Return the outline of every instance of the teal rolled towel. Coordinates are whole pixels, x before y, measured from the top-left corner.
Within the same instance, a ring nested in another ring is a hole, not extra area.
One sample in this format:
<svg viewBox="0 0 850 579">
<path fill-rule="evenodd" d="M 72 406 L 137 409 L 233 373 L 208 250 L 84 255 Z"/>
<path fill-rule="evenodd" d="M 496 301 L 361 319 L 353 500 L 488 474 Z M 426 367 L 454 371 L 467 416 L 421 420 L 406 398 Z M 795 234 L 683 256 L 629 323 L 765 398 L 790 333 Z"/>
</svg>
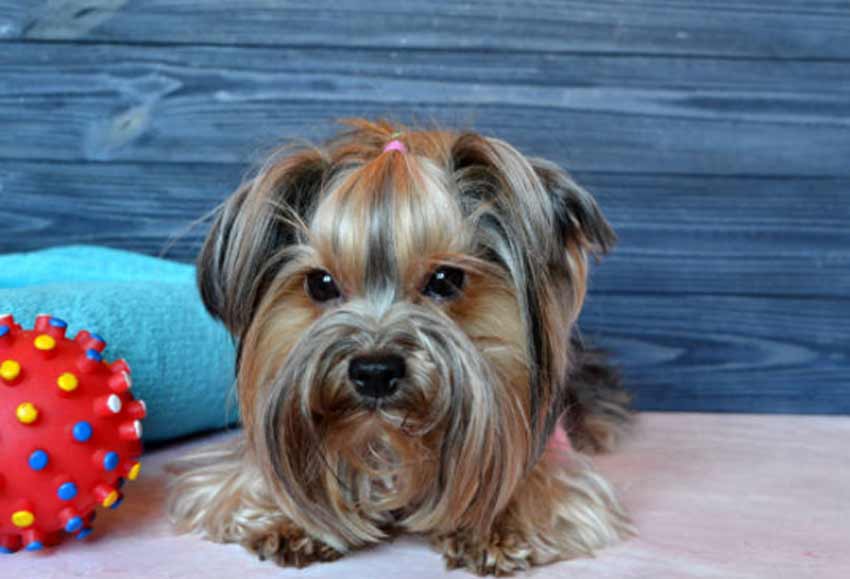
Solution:
<svg viewBox="0 0 850 579">
<path fill-rule="evenodd" d="M 70 338 L 81 328 L 97 333 L 106 339 L 105 359 L 125 358 L 131 366 L 134 394 L 147 403 L 148 415 L 143 424 L 145 442 L 156 442 L 232 424 L 238 417 L 233 395 L 235 348 L 226 330 L 205 311 L 195 284 L 195 270 L 193 266 L 129 252 L 94 246 L 68 246 L 27 253 L 0 255 L 0 313 L 12 313 L 25 328 L 31 328 L 38 313 L 47 313 L 67 321 Z"/>
</svg>

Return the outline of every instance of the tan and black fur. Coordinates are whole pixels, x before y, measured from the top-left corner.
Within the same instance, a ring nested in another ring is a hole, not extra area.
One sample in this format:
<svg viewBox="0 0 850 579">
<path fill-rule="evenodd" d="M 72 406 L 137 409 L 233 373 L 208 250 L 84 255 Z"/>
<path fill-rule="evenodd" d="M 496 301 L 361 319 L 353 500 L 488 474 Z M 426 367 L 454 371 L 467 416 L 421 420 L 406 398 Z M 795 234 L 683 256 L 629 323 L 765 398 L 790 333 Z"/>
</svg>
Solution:
<svg viewBox="0 0 850 579">
<path fill-rule="evenodd" d="M 400 532 L 424 533 L 443 551 L 448 564 L 481 573 L 505 574 L 533 565 L 591 553 L 632 532 L 611 487 L 576 453 L 565 462 L 546 446 L 561 416 L 578 449 L 608 450 L 628 420 L 627 399 L 600 357 L 573 345 L 573 329 L 585 296 L 589 257 L 609 250 L 615 236 L 592 197 L 553 163 L 527 158 L 503 141 L 468 132 L 411 131 L 390 123 L 354 120 L 348 130 L 321 146 L 285 149 L 274 155 L 219 210 L 198 262 L 198 282 L 207 309 L 223 321 L 239 343 L 238 390 L 244 434 L 233 446 L 201 451 L 180 464 L 171 491 L 170 512 L 179 529 L 200 531 L 214 541 L 239 542 L 263 557 L 294 565 L 332 559 Z M 376 352 L 403 359 L 405 372 L 390 396 L 366 399 L 351 385 L 351 360 Z M 450 270 L 463 281 L 449 299 L 427 294 L 437 272 Z M 318 302 L 305 288 L 318 271 L 338 289 L 339 298 Z M 383 150 L 393 138 L 403 142 L 407 152 Z"/>
</svg>

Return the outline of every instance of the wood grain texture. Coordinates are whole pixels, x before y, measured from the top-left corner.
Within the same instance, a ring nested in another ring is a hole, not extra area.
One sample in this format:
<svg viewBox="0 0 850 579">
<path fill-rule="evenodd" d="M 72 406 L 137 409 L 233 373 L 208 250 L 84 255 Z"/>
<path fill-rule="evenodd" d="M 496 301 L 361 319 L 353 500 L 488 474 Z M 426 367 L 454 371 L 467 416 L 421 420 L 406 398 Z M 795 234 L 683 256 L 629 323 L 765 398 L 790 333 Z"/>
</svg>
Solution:
<svg viewBox="0 0 850 579">
<path fill-rule="evenodd" d="M 847 386 L 850 381 L 850 309 L 846 300 L 731 296 L 594 294 L 587 302 L 581 320 L 583 331 L 591 342 L 611 350 L 622 365 L 627 385 L 636 395 L 636 406 L 643 409 L 670 410 L 693 408 L 703 411 L 850 414 Z"/>
<path fill-rule="evenodd" d="M 590 284 L 593 292 L 688 294 L 850 297 L 850 179 L 792 179 L 587 173 L 576 177 L 595 194 L 620 237 L 617 248 L 596 267 Z M 186 261 L 194 258 L 207 224 L 194 223 L 235 188 L 248 165 L 177 164 L 71 163 L 0 161 L 0 220 L 12 234 L 0 238 L 0 251 L 21 251 L 68 243 L 102 244 Z"/>
<path fill-rule="evenodd" d="M 850 58 L 850 11 L 842 0 L 787 0 L 767 3 L 756 0 L 739 0 L 719 2 L 684 0 L 481 0 L 458 2 L 454 0 L 369 0 L 326 0 L 274 2 L 267 0 L 242 0 L 236 4 L 209 0 L 51 0 L 44 2 L 0 1 L 0 39 L 63 39 L 134 43 L 241 44 L 287 46 L 348 46 L 403 49 L 422 48 L 435 50 L 454 49 L 508 52 L 524 51 L 712 55 L 772 58 Z"/>
<path fill-rule="evenodd" d="M 66 243 L 97 243 L 185 260 L 192 260 L 207 226 L 197 221 L 235 187 L 249 164 L 283 139 L 320 139 L 336 129 L 331 119 L 348 116 L 382 116 L 479 130 L 506 139 L 528 154 L 548 157 L 573 171 L 596 195 L 621 237 L 615 252 L 595 268 L 584 326 L 587 334 L 615 350 L 643 408 L 775 412 L 850 412 L 847 337 L 850 319 L 850 7 L 845 0 L 728 1 L 668 0 L 491 0 L 414 2 L 410 0 L 241 1 L 239 7 L 209 0 L 47 0 L 40 2 L 0 2 L 0 251 L 19 251 Z"/>
<path fill-rule="evenodd" d="M 209 225 L 202 219 L 239 183 L 243 168 L 232 165 L 225 167 L 164 164 L 154 165 L 100 164 L 32 163 L 0 160 L 0 221 L 6 224 L 6 234 L 0 236 L 0 252 L 24 251 L 65 244 L 97 244 L 185 261 L 193 260 Z"/>
<path fill-rule="evenodd" d="M 244 162 L 256 150 L 290 137 L 322 138 L 337 128 L 329 120 L 335 117 L 380 115 L 473 128 L 505 137 L 527 152 L 546 156 L 576 171 L 736 175 L 850 176 L 850 83 L 845 82 L 850 64 L 636 58 L 576 57 L 552 54 L 490 54 L 440 53 L 242 48 L 103 46 L 11 43 L 0 55 L 0 158 L 31 159 L 214 163 Z"/>
<path fill-rule="evenodd" d="M 613 252 L 595 270 L 591 285 L 593 291 L 619 291 L 656 292 L 674 297 L 680 294 L 794 296 L 850 298 L 850 179 L 748 178 L 738 177 L 597 174 L 579 175 L 582 183 L 595 193 L 618 233 L 619 241 Z"/>
</svg>

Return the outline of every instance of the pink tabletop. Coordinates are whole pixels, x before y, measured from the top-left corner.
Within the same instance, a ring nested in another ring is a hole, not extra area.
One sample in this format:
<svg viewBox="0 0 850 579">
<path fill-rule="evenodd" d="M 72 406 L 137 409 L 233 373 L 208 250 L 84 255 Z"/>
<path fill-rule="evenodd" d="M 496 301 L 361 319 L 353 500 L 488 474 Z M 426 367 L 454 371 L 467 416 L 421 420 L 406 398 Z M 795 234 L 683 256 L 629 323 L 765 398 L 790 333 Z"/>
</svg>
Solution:
<svg viewBox="0 0 850 579">
<path fill-rule="evenodd" d="M 536 569 L 526 576 L 537 578 L 698 578 L 747 579 L 849 578 L 850 569 L 850 417 L 822 417 L 644 413 L 635 437 L 614 455 L 594 459 L 599 469 L 615 482 L 641 533 L 640 537 L 599 553 L 598 558 L 574 560 Z M 189 448 L 228 434 L 183 443 L 147 454 L 140 480 L 125 486 L 127 498 L 119 511 L 100 512 L 91 538 L 82 544 L 72 540 L 51 551 L 0 556 L 0 578 L 65 579 L 79 577 L 118 579 L 128 577 L 187 578 L 275 577 L 404 578 L 473 577 L 461 571 L 445 572 L 440 556 L 418 537 L 410 537 L 354 554 L 338 562 L 313 566 L 303 570 L 283 569 L 259 561 L 238 546 L 212 544 L 194 536 L 174 535 L 163 515 L 164 483 L 163 465 Z"/>
</svg>

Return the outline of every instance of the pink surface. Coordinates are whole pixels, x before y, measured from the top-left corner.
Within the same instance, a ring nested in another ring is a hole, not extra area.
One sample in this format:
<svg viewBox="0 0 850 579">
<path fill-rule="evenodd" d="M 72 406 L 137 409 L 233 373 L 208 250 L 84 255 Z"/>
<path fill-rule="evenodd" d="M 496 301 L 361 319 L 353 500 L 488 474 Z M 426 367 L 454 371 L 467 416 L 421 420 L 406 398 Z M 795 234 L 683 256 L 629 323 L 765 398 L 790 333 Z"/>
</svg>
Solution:
<svg viewBox="0 0 850 579">
<path fill-rule="evenodd" d="M 576 560 L 539 568 L 527 575 L 538 579 L 567 577 L 574 579 L 602 577 L 631 578 L 849 578 L 850 566 L 850 417 L 763 416 L 643 413 L 636 435 L 618 454 L 594 460 L 600 469 L 616 483 L 641 532 L 640 537 L 600 553 L 596 559 Z M 460 578 L 473 576 L 460 571 L 445 572 L 440 556 L 419 538 L 411 537 L 352 555 L 338 562 L 318 565 L 302 570 L 284 569 L 256 560 L 240 547 L 216 545 L 192 536 L 175 536 L 163 516 L 164 463 L 203 439 L 147 455 L 140 480 L 126 486 L 126 503 L 116 512 L 100 512 L 93 537 L 84 544 L 72 541 L 51 552 L 14 554 L 0 558 L 0 578 L 138 577 L 346 577 Z"/>
</svg>

